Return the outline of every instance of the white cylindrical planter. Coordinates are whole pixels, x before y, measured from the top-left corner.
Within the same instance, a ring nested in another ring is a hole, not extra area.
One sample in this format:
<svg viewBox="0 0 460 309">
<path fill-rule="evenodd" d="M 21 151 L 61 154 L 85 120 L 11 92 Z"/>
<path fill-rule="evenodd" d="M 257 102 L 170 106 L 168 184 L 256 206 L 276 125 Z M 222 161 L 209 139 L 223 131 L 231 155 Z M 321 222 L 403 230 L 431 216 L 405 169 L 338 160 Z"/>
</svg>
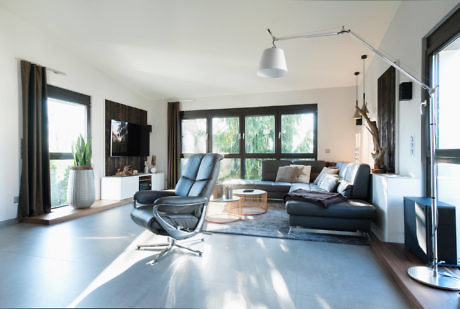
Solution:
<svg viewBox="0 0 460 309">
<path fill-rule="evenodd" d="M 77 209 L 86 208 L 90 207 L 94 203 L 95 199 L 94 174 L 93 169 L 71 169 L 69 176 L 67 198 L 69 205 Z"/>
</svg>

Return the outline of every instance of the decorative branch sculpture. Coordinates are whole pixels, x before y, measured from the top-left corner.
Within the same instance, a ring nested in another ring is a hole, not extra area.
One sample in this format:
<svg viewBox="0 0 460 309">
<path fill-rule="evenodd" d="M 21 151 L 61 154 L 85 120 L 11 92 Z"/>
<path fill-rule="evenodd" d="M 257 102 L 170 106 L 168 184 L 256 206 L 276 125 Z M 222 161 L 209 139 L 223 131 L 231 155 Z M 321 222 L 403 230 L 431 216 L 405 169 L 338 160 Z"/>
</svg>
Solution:
<svg viewBox="0 0 460 309">
<path fill-rule="evenodd" d="M 364 110 L 358 106 L 356 106 L 356 108 L 359 113 L 366 121 L 367 125 L 366 127 L 372 136 L 373 140 L 374 148 L 374 152 L 371 154 L 374 160 L 374 165 L 376 165 L 379 169 L 384 167 L 384 156 L 386 151 L 386 147 L 382 147 L 380 144 L 379 131 L 377 126 L 376 121 L 371 121 L 369 117 L 366 112 L 362 111 Z"/>
</svg>

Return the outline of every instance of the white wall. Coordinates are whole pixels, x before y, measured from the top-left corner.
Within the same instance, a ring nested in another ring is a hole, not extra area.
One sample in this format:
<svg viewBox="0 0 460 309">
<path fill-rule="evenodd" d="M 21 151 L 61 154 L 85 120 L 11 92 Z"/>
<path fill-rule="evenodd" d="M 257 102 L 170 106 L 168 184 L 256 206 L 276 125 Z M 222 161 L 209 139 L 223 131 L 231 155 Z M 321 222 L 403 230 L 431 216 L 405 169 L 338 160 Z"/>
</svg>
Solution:
<svg viewBox="0 0 460 309">
<path fill-rule="evenodd" d="M 420 2 L 402 1 L 379 47 L 385 54 L 398 61 L 400 65 L 420 79 L 422 68 L 422 38 L 455 7 L 458 1 L 434 1 Z M 421 116 L 419 110 L 421 95 L 420 87 L 414 84 L 413 91 L 413 100 L 396 102 L 399 115 L 397 120 L 398 124 L 396 130 L 398 144 L 397 149 L 396 166 L 399 166 L 399 175 L 420 178 L 422 169 L 421 160 Z M 366 95 L 371 113 L 376 119 L 377 101 L 377 80 L 386 70 L 389 66 L 377 57 L 374 57 L 366 71 Z M 364 131 L 362 159 L 366 162 L 371 162 L 372 140 L 368 138 L 368 133 Z M 410 138 L 412 134 L 415 138 L 415 152 L 413 157 L 410 153 Z M 400 82 L 410 81 L 404 76 L 399 74 Z"/>
<path fill-rule="evenodd" d="M 129 90 L 123 85 L 89 65 L 79 57 L 68 50 L 57 41 L 5 10 L 0 8 L 0 105 L 2 110 L 0 125 L 0 160 L 2 168 L 0 180 L 0 221 L 15 218 L 18 205 L 13 203 L 13 197 L 19 195 L 20 169 L 20 138 L 22 134 L 20 84 L 19 58 L 57 69 L 67 73 L 67 77 L 48 72 L 48 83 L 91 96 L 91 121 L 93 157 L 93 164 L 96 177 L 96 196 L 99 198 L 100 178 L 104 173 L 104 109 L 105 99 L 109 99 L 117 102 L 147 110 L 148 114 L 148 123 L 153 125 L 153 130 L 151 145 L 154 154 L 157 146 L 156 139 L 163 128 L 158 128 L 155 119 L 161 116 L 156 113 L 155 105 L 139 95 Z M 165 158 L 160 158 L 161 163 Z"/>
<path fill-rule="evenodd" d="M 148 123 L 152 125 L 150 152 L 151 155 L 157 155 L 157 168 L 159 172 L 165 172 L 165 179 L 167 175 L 166 171 L 167 167 L 167 152 L 168 148 L 167 135 L 167 100 L 156 100 L 151 103 L 151 110 L 148 114 Z"/>
<path fill-rule="evenodd" d="M 278 92 L 255 94 L 214 97 L 201 98 L 181 103 L 181 110 L 190 110 L 232 108 L 285 105 L 306 104 L 318 103 L 318 159 L 332 161 L 354 161 L 355 133 L 358 127 L 356 126 L 352 117 L 354 112 L 355 96 L 354 87 L 345 87 L 343 88 L 333 88 L 283 92 Z M 326 149 L 330 149 L 330 153 L 326 153 Z"/>
</svg>

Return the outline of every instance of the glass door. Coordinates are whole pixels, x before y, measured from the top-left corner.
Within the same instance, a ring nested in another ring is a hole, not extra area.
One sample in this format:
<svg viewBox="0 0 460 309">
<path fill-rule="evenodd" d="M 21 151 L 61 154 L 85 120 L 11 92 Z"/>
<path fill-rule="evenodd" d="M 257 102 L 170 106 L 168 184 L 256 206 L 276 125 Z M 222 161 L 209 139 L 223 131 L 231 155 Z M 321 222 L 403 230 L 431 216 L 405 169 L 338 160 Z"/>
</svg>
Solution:
<svg viewBox="0 0 460 309">
<path fill-rule="evenodd" d="M 438 187 L 438 198 L 439 200 L 456 206 L 457 246 L 457 256 L 460 257 L 460 197 L 458 193 L 460 186 L 460 122 L 458 121 L 460 113 L 460 103 L 458 95 L 458 87 L 460 80 L 460 38 L 458 38 L 433 55 L 433 64 L 432 68 L 434 85 L 439 85 L 438 92 L 438 142 L 437 157 L 438 173 L 437 177 Z"/>
</svg>

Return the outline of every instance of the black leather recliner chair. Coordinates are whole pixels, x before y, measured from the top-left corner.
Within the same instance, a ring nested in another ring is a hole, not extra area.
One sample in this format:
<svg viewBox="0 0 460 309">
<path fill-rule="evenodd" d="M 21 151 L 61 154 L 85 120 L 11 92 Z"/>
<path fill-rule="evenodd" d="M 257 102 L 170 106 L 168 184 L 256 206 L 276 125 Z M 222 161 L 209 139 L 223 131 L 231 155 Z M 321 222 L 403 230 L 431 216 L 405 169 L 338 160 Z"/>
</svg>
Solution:
<svg viewBox="0 0 460 309">
<path fill-rule="evenodd" d="M 177 244 L 176 240 L 180 240 L 192 237 L 200 232 L 205 218 L 208 201 L 215 185 L 218 177 L 220 166 L 220 162 L 224 157 L 219 154 L 195 154 L 189 158 L 186 168 L 176 186 L 174 191 L 139 191 L 135 193 L 133 200 L 134 207 L 131 212 L 131 217 L 133 221 L 154 233 L 159 235 L 168 236 L 168 243 L 164 244 L 144 245 L 138 245 L 137 250 L 141 249 L 162 250 L 151 263 L 155 263 L 161 257 L 166 254 L 174 247 L 178 247 L 202 255 L 201 251 L 196 250 Z"/>
</svg>

